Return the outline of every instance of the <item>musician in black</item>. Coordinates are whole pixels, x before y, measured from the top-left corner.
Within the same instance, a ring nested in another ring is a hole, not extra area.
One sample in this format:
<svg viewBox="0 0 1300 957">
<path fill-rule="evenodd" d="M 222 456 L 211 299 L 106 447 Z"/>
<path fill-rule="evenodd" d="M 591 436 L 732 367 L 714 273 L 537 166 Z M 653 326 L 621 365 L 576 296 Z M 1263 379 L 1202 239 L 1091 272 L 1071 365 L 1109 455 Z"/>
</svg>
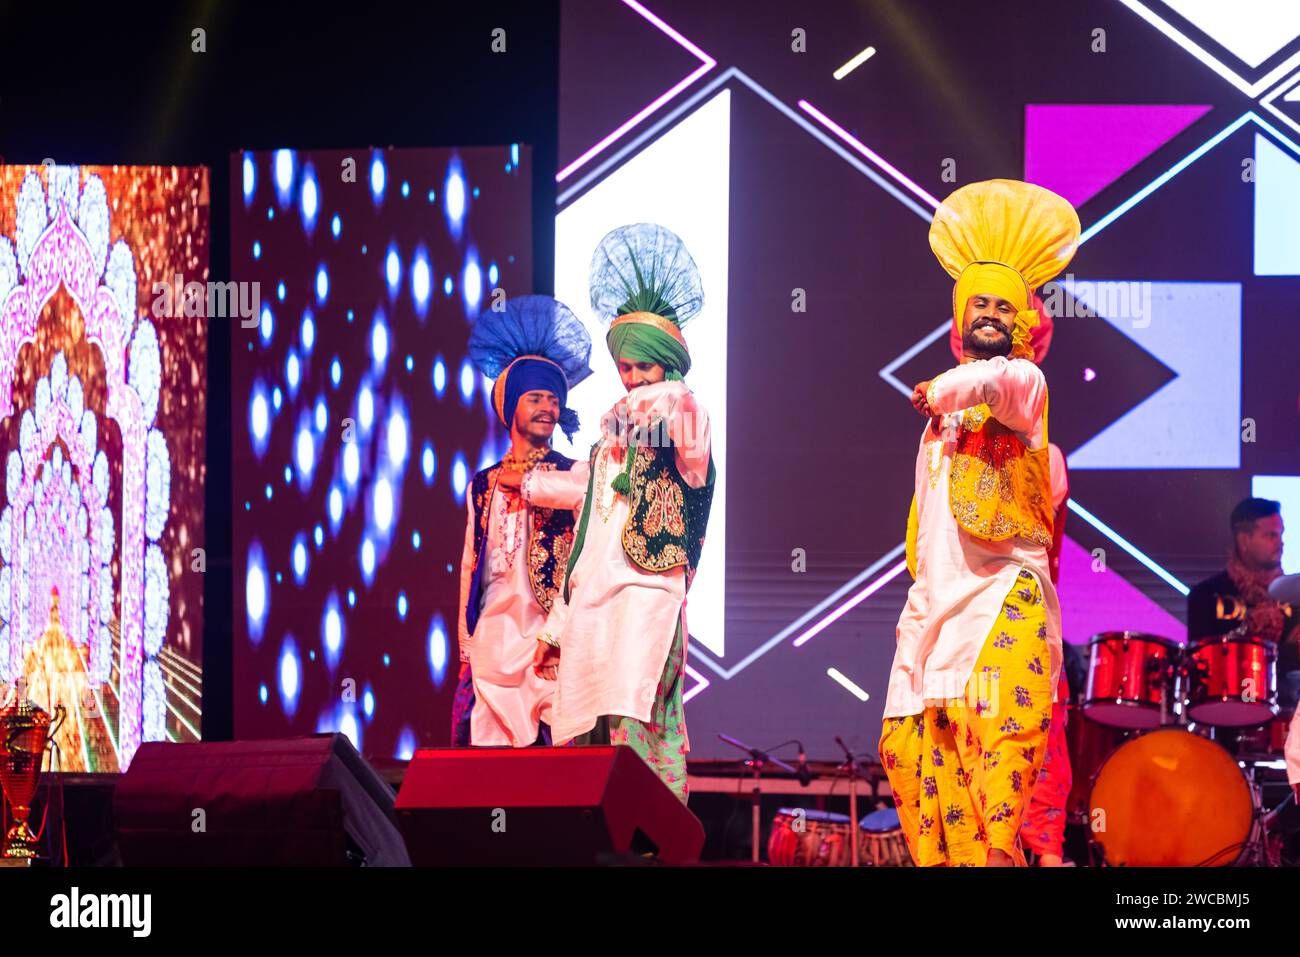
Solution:
<svg viewBox="0 0 1300 957">
<path fill-rule="evenodd" d="M 1230 524 L 1233 541 L 1225 570 L 1193 587 L 1188 596 L 1188 642 L 1225 634 L 1245 624 L 1246 635 L 1278 643 L 1278 703 L 1285 713 L 1294 710 L 1300 694 L 1300 649 L 1296 646 L 1300 631 L 1300 608 L 1273 600 L 1268 594 L 1268 585 L 1281 575 L 1283 522 L 1279 502 L 1260 498 L 1246 498 L 1231 511 Z"/>
</svg>

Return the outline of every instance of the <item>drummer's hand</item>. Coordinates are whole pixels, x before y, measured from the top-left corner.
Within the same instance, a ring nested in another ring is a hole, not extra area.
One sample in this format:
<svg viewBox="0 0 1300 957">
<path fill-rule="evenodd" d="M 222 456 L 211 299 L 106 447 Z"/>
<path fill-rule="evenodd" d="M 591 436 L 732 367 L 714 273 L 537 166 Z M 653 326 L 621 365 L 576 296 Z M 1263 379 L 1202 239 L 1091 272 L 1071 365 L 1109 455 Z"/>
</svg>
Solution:
<svg viewBox="0 0 1300 957">
<path fill-rule="evenodd" d="M 558 676 L 558 667 L 560 656 L 560 649 L 538 639 L 533 658 L 533 670 L 536 675 L 546 680 L 555 681 Z"/>
<path fill-rule="evenodd" d="M 524 473 L 520 470 L 510 470 L 502 469 L 498 474 L 498 485 L 503 488 L 510 490 L 519 490 Z"/>
</svg>

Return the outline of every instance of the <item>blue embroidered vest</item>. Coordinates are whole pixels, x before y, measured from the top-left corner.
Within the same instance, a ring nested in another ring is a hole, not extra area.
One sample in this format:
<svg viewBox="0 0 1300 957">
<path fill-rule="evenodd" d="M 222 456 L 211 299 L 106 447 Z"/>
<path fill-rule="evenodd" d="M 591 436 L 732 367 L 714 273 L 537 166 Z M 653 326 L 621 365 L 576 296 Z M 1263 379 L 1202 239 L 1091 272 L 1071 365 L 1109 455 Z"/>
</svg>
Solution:
<svg viewBox="0 0 1300 957">
<path fill-rule="evenodd" d="M 535 599 L 543 610 L 549 612 L 556 594 L 563 584 L 567 562 L 573 544 L 574 524 L 573 512 L 532 506 L 529 510 L 529 534 L 526 557 L 529 580 Z M 482 587 L 483 559 L 487 537 L 492 497 L 501 462 L 475 474 L 470 491 L 474 512 L 474 562 L 465 612 L 467 630 L 472 635 L 477 625 Z M 552 449 L 534 468 L 541 470 L 570 470 L 575 462 Z"/>
</svg>

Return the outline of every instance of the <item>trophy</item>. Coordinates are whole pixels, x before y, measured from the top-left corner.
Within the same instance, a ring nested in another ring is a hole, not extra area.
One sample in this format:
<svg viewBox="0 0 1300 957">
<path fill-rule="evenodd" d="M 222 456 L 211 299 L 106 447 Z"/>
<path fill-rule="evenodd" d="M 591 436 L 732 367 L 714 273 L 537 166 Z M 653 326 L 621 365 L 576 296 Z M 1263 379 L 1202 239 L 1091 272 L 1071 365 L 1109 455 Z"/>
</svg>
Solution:
<svg viewBox="0 0 1300 957">
<path fill-rule="evenodd" d="M 47 744 L 67 716 L 63 704 L 55 706 L 55 720 L 26 696 L 20 683 L 15 701 L 0 711 L 0 787 L 12 810 L 15 823 L 6 836 L 0 857 L 7 859 L 29 859 L 37 856 L 37 842 L 28 825 L 31 802 L 35 793 Z"/>
</svg>

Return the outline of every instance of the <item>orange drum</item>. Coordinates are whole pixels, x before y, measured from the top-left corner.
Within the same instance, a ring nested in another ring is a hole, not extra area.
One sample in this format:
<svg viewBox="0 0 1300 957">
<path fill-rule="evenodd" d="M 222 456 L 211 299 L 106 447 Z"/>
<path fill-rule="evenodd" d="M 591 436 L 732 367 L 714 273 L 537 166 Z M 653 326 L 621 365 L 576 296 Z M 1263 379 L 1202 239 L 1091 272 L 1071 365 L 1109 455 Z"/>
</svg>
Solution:
<svg viewBox="0 0 1300 957">
<path fill-rule="evenodd" d="M 1089 643 L 1089 669 L 1083 707 L 1089 719 L 1113 727 L 1144 730 L 1159 727 L 1164 721 L 1162 708 L 1173 673 L 1172 660 L 1178 655 L 1178 646 L 1173 642 L 1156 636 L 1125 631 L 1104 633 L 1094 636 Z"/>
<path fill-rule="evenodd" d="M 1089 824 L 1092 840 L 1101 846 L 1106 864 L 1113 866 L 1227 866 L 1236 862 L 1251 834 L 1255 804 L 1251 786 L 1231 755 L 1218 743 L 1183 730 L 1163 729 L 1133 739 L 1118 747 L 1103 764 L 1094 781 L 1090 798 Z"/>
</svg>

